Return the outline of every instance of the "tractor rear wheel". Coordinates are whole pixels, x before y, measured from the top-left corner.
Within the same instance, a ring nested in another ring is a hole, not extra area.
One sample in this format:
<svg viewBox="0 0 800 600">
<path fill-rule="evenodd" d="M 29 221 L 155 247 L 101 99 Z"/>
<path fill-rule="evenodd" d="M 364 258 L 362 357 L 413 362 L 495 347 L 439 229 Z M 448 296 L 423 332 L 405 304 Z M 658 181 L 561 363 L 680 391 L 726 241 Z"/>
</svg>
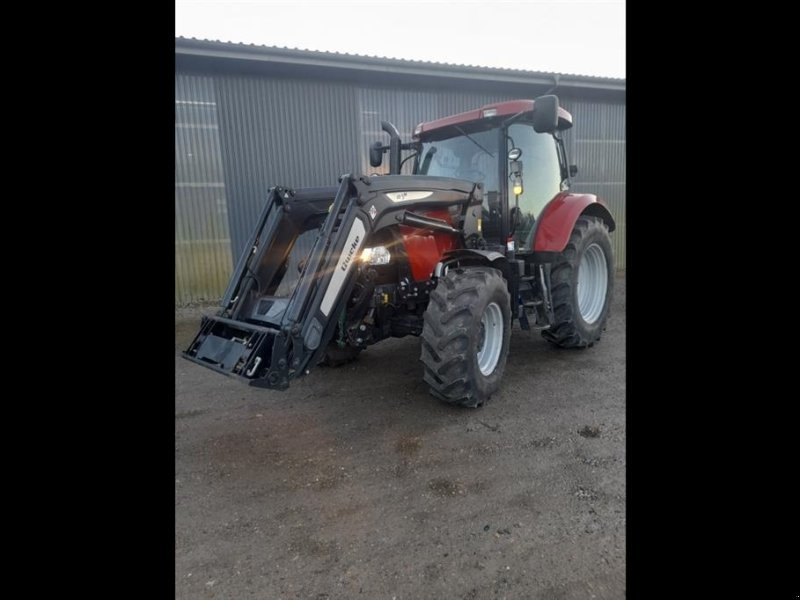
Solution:
<svg viewBox="0 0 800 600">
<path fill-rule="evenodd" d="M 553 309 L 555 321 L 549 329 L 542 331 L 542 336 L 548 341 L 563 348 L 590 347 L 599 340 L 605 327 L 609 312 L 614 284 L 614 264 L 612 248 L 607 225 L 598 217 L 582 216 L 577 220 L 567 246 L 552 266 L 550 280 Z"/>
<path fill-rule="evenodd" d="M 424 366 L 424 381 L 429 385 L 431 394 L 447 403 L 465 407 L 478 407 L 485 403 L 499 387 L 508 356 L 511 324 L 510 297 L 506 281 L 498 270 L 486 266 L 450 269 L 440 280 L 430 295 L 430 301 L 424 316 L 420 359 Z"/>
</svg>

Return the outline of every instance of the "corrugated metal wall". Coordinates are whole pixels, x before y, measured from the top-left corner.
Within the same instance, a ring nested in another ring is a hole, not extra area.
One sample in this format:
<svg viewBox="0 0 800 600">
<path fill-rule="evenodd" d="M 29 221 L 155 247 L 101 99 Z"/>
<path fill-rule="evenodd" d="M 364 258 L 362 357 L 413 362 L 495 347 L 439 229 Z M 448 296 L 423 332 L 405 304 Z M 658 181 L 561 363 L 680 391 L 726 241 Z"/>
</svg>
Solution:
<svg viewBox="0 0 800 600">
<path fill-rule="evenodd" d="M 217 120 L 217 106 L 212 78 L 177 75 L 175 97 L 175 301 L 180 305 L 221 298 L 233 266 L 227 213 L 226 180 L 222 167 Z"/>
<path fill-rule="evenodd" d="M 336 185 L 338 176 L 358 168 L 359 160 L 358 124 L 356 118 L 357 91 L 353 86 L 298 79 L 278 79 L 248 76 L 221 76 L 216 78 L 221 145 L 229 202 L 229 218 L 234 255 L 238 257 L 262 208 L 270 187 L 277 185 L 292 187 L 327 186 Z"/>
<path fill-rule="evenodd" d="M 335 185 L 340 174 L 386 172 L 387 166 L 376 169 L 368 165 L 368 147 L 373 141 L 389 139 L 380 129 L 380 120 L 391 120 L 406 141 L 417 123 L 468 110 L 490 102 L 518 98 L 520 94 L 457 91 L 440 88 L 420 89 L 238 74 L 204 76 L 179 73 L 176 77 L 176 304 L 221 296 L 234 262 L 240 253 L 271 186 L 282 185 L 293 187 Z M 566 134 L 571 161 L 580 166 L 573 190 L 597 192 L 609 205 L 619 227 L 612 235 L 619 269 L 625 267 L 625 105 L 591 101 L 561 95 L 562 104 L 575 115 L 575 127 Z M 179 98 L 196 104 L 177 105 Z M 183 244 L 179 253 L 179 228 Z M 187 154 L 196 160 L 186 163 Z M 410 160 L 403 171 L 410 170 Z"/>
</svg>

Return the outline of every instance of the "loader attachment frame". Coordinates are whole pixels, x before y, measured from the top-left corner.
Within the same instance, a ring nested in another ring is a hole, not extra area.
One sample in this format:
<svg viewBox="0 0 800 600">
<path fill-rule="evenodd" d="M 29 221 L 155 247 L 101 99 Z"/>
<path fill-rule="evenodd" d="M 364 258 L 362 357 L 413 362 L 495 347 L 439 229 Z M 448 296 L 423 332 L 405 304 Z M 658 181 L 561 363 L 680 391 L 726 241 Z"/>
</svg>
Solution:
<svg viewBox="0 0 800 600">
<path fill-rule="evenodd" d="M 473 183 L 442 177 L 388 176 L 374 179 L 342 175 L 339 187 L 292 189 L 280 187 L 272 188 L 252 234 L 237 263 L 217 314 L 203 317 L 200 330 L 183 355 L 188 360 L 259 387 L 287 389 L 291 379 L 306 374 L 322 357 L 335 332 L 355 285 L 359 257 L 370 235 L 380 229 L 403 223 L 412 227 L 429 228 L 444 227 L 434 219 L 409 219 L 407 209 L 417 205 L 460 205 L 462 215 L 471 223 L 480 216 L 481 189 Z M 299 279 L 289 266 L 292 251 L 301 234 L 316 236 L 311 249 L 299 265 Z M 402 189 L 429 190 L 422 201 L 404 200 Z M 279 293 L 286 277 L 296 278 L 289 292 Z M 461 236 L 461 232 L 449 227 L 455 234 Z"/>
<path fill-rule="evenodd" d="M 188 359 L 226 375 L 246 380 L 250 385 L 279 389 L 287 388 L 291 379 L 316 363 L 335 330 L 340 301 L 351 291 L 353 280 L 351 274 L 357 254 L 363 245 L 367 229 L 362 217 L 357 216 L 356 193 L 349 176 L 343 176 L 338 188 L 316 188 L 297 191 L 279 187 L 271 190 L 256 227 L 238 262 L 222 300 L 222 309 L 214 316 L 203 317 L 200 331 L 183 355 Z M 253 288 L 271 284 L 286 267 L 286 258 L 299 234 L 319 227 L 321 221 L 322 226 L 305 263 L 298 282 L 289 298 L 264 296 Z M 270 304 L 259 319 L 258 306 L 266 302 Z"/>
</svg>

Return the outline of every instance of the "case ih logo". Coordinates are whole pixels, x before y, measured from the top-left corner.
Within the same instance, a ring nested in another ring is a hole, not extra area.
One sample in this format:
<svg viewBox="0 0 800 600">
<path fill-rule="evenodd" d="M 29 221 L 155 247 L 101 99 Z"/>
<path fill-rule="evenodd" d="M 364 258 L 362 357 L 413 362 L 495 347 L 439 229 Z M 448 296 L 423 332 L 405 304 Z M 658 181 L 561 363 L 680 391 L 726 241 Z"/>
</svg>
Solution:
<svg viewBox="0 0 800 600">
<path fill-rule="evenodd" d="M 360 239 L 360 236 L 357 235 L 354 240 L 350 247 L 348 254 L 341 266 L 341 271 L 346 271 L 352 259 L 355 252 L 358 247 Z"/>
<path fill-rule="evenodd" d="M 433 195 L 433 191 L 423 191 L 406 191 L 386 193 L 386 196 L 393 202 L 401 202 L 425 199 Z"/>
</svg>

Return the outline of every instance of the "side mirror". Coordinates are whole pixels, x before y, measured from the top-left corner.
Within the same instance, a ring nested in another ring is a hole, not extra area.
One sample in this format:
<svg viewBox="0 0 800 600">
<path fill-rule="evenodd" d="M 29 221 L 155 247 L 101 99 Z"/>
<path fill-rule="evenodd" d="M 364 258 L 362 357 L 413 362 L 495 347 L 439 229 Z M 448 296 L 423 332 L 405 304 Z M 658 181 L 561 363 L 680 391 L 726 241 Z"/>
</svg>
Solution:
<svg viewBox="0 0 800 600">
<path fill-rule="evenodd" d="M 559 104 L 558 97 L 554 95 L 546 95 L 538 97 L 534 101 L 534 108 L 532 117 L 534 130 L 539 133 L 552 133 L 557 130 L 558 122 L 558 112 Z"/>
<path fill-rule="evenodd" d="M 578 166 L 575 164 L 573 164 L 569 166 L 569 173 L 570 177 L 574 177 L 577 175 L 578 171 Z"/>
<path fill-rule="evenodd" d="M 369 151 L 369 159 L 371 167 L 377 167 L 381 166 L 382 162 L 384 148 L 380 141 L 376 141 L 370 146 Z"/>
</svg>

